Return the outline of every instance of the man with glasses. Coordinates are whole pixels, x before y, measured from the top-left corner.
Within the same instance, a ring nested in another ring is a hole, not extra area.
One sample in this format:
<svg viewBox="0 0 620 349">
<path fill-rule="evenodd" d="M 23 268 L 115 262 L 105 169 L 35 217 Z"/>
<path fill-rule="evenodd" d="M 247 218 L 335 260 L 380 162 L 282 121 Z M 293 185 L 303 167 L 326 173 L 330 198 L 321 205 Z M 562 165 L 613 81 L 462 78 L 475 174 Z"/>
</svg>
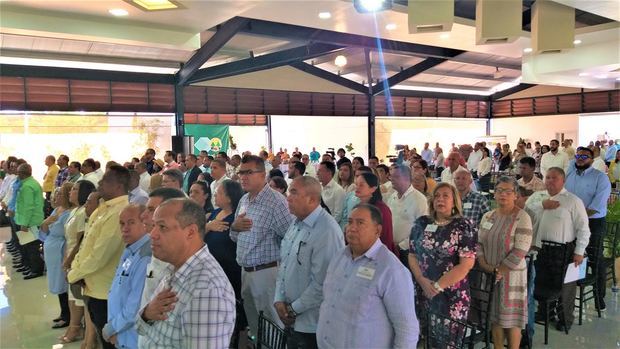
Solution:
<svg viewBox="0 0 620 349">
<path fill-rule="evenodd" d="M 243 157 L 238 173 L 243 190 L 247 192 L 240 200 L 230 232 L 231 239 L 237 243 L 236 260 L 242 268 L 242 297 L 251 332 L 256 335 L 258 324 L 258 315 L 261 310 L 281 327 L 282 325 L 273 305 L 275 297 L 275 288 L 278 262 L 280 258 L 280 244 L 293 219 L 284 196 L 270 188 L 266 181 L 264 160 L 257 156 L 249 155 Z"/>
<path fill-rule="evenodd" d="M 590 246 L 599 239 L 602 239 L 606 233 L 606 223 L 605 219 L 607 212 L 607 202 L 611 192 L 611 185 L 609 179 L 604 173 L 597 170 L 592 167 L 594 153 L 590 148 L 584 147 L 578 147 L 575 157 L 574 170 L 570 171 L 566 178 L 565 188 L 580 198 L 587 210 L 590 232 Z M 604 299 L 606 291 L 606 263 L 604 263 L 602 256 L 602 244 L 598 254 L 600 256 L 596 267 L 598 291 L 595 300 L 596 308 L 602 311 L 606 309 Z"/>
<path fill-rule="evenodd" d="M 297 218 L 288 229 L 281 245 L 281 265 L 278 271 L 274 305 L 280 319 L 290 330 L 287 343 L 289 348 L 317 348 L 316 333 L 320 305 L 323 299 L 322 288 L 328 264 L 344 246 L 342 232 L 338 224 L 332 216 L 320 206 L 321 198 L 321 186 L 317 179 L 307 176 L 301 176 L 294 179 L 289 188 L 289 195 L 287 199 L 290 212 Z"/>
</svg>

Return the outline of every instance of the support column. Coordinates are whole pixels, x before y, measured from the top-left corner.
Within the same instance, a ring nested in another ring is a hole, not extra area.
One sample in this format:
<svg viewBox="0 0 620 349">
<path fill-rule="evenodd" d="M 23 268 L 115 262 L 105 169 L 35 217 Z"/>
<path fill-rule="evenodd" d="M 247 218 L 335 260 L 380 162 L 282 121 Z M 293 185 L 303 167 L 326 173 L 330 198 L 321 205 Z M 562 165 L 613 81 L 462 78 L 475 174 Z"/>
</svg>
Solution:
<svg viewBox="0 0 620 349">
<path fill-rule="evenodd" d="M 267 121 L 267 127 L 268 145 L 268 151 L 273 150 L 272 130 L 272 126 L 271 115 L 266 115 Z"/>
<path fill-rule="evenodd" d="M 177 136 L 181 137 L 185 137 L 184 126 L 185 125 L 184 118 L 184 97 L 183 99 L 184 86 L 182 85 L 175 84 L 175 120 L 176 132 Z"/>
<path fill-rule="evenodd" d="M 370 49 L 366 47 L 365 52 L 365 60 L 368 82 L 368 90 L 367 94 L 368 102 L 368 117 L 367 121 L 368 135 L 368 157 L 374 156 L 375 154 L 375 101 L 373 93 L 371 62 L 370 59 Z"/>
</svg>

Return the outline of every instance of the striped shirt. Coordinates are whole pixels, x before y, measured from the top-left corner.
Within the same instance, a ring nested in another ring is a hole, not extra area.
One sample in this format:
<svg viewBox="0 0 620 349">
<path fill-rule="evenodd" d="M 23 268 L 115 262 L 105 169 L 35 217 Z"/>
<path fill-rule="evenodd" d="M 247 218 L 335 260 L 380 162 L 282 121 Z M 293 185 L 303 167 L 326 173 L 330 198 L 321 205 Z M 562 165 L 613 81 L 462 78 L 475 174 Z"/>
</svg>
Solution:
<svg viewBox="0 0 620 349">
<path fill-rule="evenodd" d="M 165 321 L 155 321 L 151 326 L 140 317 L 144 310 L 139 311 L 136 320 L 138 334 L 142 336 L 140 343 L 140 349 L 171 349 L 228 348 L 235 323 L 235 295 L 232 287 L 221 267 L 205 245 L 195 254 L 191 257 L 175 273 L 172 265 L 168 268 L 165 276 L 152 296 L 154 297 L 170 285 L 179 299 Z"/>
<path fill-rule="evenodd" d="M 252 223 L 252 227 L 250 231 L 238 232 L 231 230 L 230 235 L 232 240 L 237 242 L 237 261 L 240 266 L 245 267 L 252 267 L 269 263 L 280 260 L 280 247 L 282 239 L 295 217 L 289 213 L 288 205 L 284 196 L 270 188 L 266 183 L 264 188 L 251 200 L 248 192 L 240 200 L 235 217 L 244 212 L 247 218 L 251 219 Z"/>
</svg>

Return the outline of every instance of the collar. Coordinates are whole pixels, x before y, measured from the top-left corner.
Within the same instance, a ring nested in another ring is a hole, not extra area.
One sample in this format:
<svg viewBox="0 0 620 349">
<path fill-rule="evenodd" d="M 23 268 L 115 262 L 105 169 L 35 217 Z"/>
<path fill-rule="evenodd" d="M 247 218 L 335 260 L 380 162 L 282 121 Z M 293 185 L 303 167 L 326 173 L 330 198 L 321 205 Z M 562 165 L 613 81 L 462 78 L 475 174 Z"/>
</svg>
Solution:
<svg viewBox="0 0 620 349">
<path fill-rule="evenodd" d="M 200 264 L 202 255 L 206 252 L 208 253 L 208 248 L 206 243 L 202 248 L 189 258 L 186 261 L 174 274 L 174 276 L 177 280 L 179 284 L 182 284 L 184 280 L 188 277 L 191 272 L 196 264 Z M 173 266 L 170 267 L 174 268 Z"/>
<path fill-rule="evenodd" d="M 272 190 L 270 186 L 269 186 L 266 182 L 264 186 L 261 190 L 252 200 L 251 197 L 248 193 L 248 201 L 250 202 L 254 202 L 258 200 L 262 199 L 262 197 L 266 195 L 269 191 L 270 190 Z"/>
<path fill-rule="evenodd" d="M 379 238 L 377 238 L 375 242 L 373 244 L 365 253 L 355 259 L 360 259 L 361 257 L 365 257 L 371 260 L 375 260 L 377 258 L 377 254 L 379 253 L 382 243 L 383 244 Z M 352 255 L 350 246 L 345 247 L 345 253 L 348 257 L 352 258 Z"/>
<path fill-rule="evenodd" d="M 594 169 L 591 164 L 591 166 L 590 167 L 582 171 L 581 171 L 575 167 L 575 172 L 578 176 L 582 176 L 588 174 Z"/>
<path fill-rule="evenodd" d="M 146 243 L 150 243 L 150 234 L 147 233 L 135 242 L 127 246 L 127 248 L 131 253 L 132 255 L 139 251 Z"/>
<path fill-rule="evenodd" d="M 396 192 L 396 193 L 398 199 L 402 200 L 403 199 L 412 193 L 413 193 L 414 189 L 412 185 L 410 185 L 400 198 L 398 198 L 398 192 Z"/>
<path fill-rule="evenodd" d="M 337 184 L 333 178 L 327 185 L 323 186 L 323 188 L 331 188 L 335 185 L 333 184 Z"/>
<path fill-rule="evenodd" d="M 318 219 L 321 214 L 323 209 L 319 204 L 306 218 L 301 221 L 297 219 L 297 222 L 300 222 L 310 227 L 314 227 Z"/>
<path fill-rule="evenodd" d="M 555 198 L 568 192 L 565 188 L 562 188 L 562 189 L 559 193 L 554 196 L 552 196 L 548 193 L 548 190 L 547 193 L 549 195 L 550 195 L 550 198 Z"/>
<path fill-rule="evenodd" d="M 110 207 L 114 206 L 118 204 L 127 203 L 128 201 L 128 195 L 122 195 L 120 196 L 106 201 L 104 200 L 103 199 L 101 205 L 106 207 Z"/>
</svg>

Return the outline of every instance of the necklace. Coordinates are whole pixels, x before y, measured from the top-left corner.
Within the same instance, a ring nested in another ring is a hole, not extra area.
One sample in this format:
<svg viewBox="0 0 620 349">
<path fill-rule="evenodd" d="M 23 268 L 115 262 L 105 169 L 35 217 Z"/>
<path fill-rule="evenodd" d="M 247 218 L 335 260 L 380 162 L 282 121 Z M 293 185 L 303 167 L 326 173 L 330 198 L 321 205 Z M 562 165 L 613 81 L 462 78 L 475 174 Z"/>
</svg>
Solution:
<svg viewBox="0 0 620 349">
<path fill-rule="evenodd" d="M 435 223 L 439 226 L 444 226 L 450 223 L 452 221 L 450 220 L 441 220 L 443 221 L 436 220 Z"/>
</svg>

